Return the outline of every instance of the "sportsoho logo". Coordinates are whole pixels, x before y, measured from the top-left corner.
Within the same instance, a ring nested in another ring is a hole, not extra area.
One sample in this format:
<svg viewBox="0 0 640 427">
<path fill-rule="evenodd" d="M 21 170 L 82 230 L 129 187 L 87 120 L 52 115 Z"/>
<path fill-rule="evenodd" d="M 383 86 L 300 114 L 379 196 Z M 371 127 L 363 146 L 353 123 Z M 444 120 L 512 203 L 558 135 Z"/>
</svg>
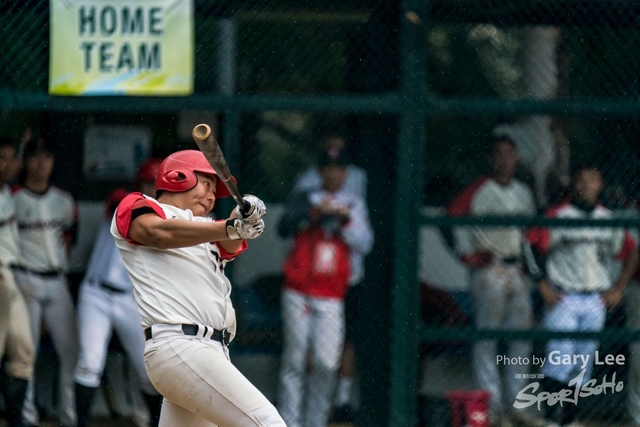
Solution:
<svg viewBox="0 0 640 427">
<path fill-rule="evenodd" d="M 621 392 L 624 387 L 623 381 L 616 381 L 616 372 L 613 373 L 609 381 L 606 374 L 600 383 L 595 379 L 590 379 L 584 382 L 587 370 L 591 365 L 621 366 L 625 364 L 625 356 L 608 354 L 602 355 L 597 351 L 592 355 L 574 355 L 562 354 L 558 351 L 552 351 L 545 357 L 534 356 L 530 359 L 525 357 L 509 358 L 503 355 L 498 355 L 495 362 L 499 365 L 507 365 L 534 366 L 540 368 L 544 373 L 515 375 L 519 378 L 531 378 L 540 379 L 545 377 L 544 372 L 552 372 L 554 366 L 572 366 L 580 368 L 580 372 L 567 382 L 567 387 L 552 393 L 541 390 L 540 382 L 533 382 L 520 389 L 512 406 L 517 409 L 526 408 L 536 404 L 539 411 L 545 402 L 549 407 L 557 404 L 570 403 L 577 405 L 580 398 L 603 394 L 611 394 Z"/>
</svg>

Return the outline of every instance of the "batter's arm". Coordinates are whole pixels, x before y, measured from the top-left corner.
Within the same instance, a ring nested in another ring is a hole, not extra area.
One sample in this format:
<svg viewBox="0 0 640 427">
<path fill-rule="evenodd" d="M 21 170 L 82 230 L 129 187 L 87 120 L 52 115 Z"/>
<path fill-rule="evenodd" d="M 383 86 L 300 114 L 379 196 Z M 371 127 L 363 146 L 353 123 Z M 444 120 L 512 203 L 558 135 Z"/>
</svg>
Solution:
<svg viewBox="0 0 640 427">
<path fill-rule="evenodd" d="M 219 243 L 224 249 L 228 254 L 235 254 L 241 247 L 244 240 L 240 239 L 241 240 L 231 240 L 227 238 L 226 240 L 218 240 Z M 235 209 L 233 209 L 229 218 L 238 218 L 237 213 Z"/>
<path fill-rule="evenodd" d="M 152 213 L 148 213 L 137 217 L 131 221 L 128 238 L 136 242 L 144 245 L 161 249 L 169 249 L 193 246 L 204 243 L 217 241 L 220 242 L 230 240 L 227 234 L 226 229 L 225 222 L 197 222 L 178 219 L 177 218 L 165 220 Z"/>
</svg>

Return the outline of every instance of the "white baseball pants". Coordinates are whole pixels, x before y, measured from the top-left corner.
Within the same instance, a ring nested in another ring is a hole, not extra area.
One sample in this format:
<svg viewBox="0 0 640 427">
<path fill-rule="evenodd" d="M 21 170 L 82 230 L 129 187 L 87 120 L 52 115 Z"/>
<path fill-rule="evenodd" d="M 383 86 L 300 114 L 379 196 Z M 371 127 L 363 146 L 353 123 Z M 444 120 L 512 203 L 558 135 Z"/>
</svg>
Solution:
<svg viewBox="0 0 640 427">
<path fill-rule="evenodd" d="M 76 421 L 74 382 L 74 371 L 77 359 L 78 344 L 75 314 L 71 295 L 64 275 L 45 277 L 33 273 L 17 271 L 15 275 L 16 282 L 23 294 L 29 313 L 33 340 L 36 350 L 39 346 L 41 333 L 41 323 L 43 319 L 51 336 L 59 361 L 59 419 L 62 426 L 74 426 Z M 34 387 L 35 375 L 33 375 L 28 386 L 23 411 L 23 422 L 28 425 L 38 425 L 38 413 L 36 408 Z"/>
<path fill-rule="evenodd" d="M 7 361 L 5 369 L 8 375 L 20 379 L 29 379 L 33 373 L 35 354 L 34 346 L 28 310 L 24 299 L 21 292 L 18 288 L 11 270 L 0 266 L 0 271 L 4 278 L 5 283 L 10 293 L 11 300 L 9 313 L 10 314 L 8 334 L 6 338 L 6 349 Z"/>
<path fill-rule="evenodd" d="M 278 406 L 283 418 L 289 427 L 326 427 L 331 406 L 331 400 L 344 341 L 345 322 L 344 317 L 344 303 L 341 299 L 311 297 L 292 290 L 284 290 L 282 296 L 282 312 L 284 347 L 283 347 Z"/>
<path fill-rule="evenodd" d="M 565 293 L 560 301 L 550 308 L 546 306 L 543 323 L 545 328 L 552 331 L 601 331 L 604 327 L 606 319 L 606 308 L 600 294 L 596 292 L 587 294 Z M 573 361 L 573 355 L 590 355 L 587 365 L 583 383 L 591 378 L 594 356 L 599 344 L 596 340 L 550 340 L 547 344 L 547 360 L 541 370 L 544 375 L 561 382 L 567 383 L 581 373 L 581 363 L 573 364 L 552 364 L 549 360 L 549 354 L 553 351 L 558 351 L 560 355 L 569 355 Z"/>
<path fill-rule="evenodd" d="M 273 405 L 264 396 L 230 361 L 228 349 L 219 342 L 199 336 L 193 337 L 184 335 L 179 325 L 153 325 L 153 338 L 146 342 L 144 357 L 148 374 L 153 385 L 164 397 L 159 427 L 287 427 Z"/>
<path fill-rule="evenodd" d="M 157 394 L 148 377 L 143 358 L 145 340 L 140 328 L 142 319 L 137 309 L 137 305 L 131 292 L 117 293 L 102 289 L 98 285 L 84 283 L 80 288 L 77 307 L 77 312 L 80 348 L 78 363 L 75 370 L 75 382 L 87 387 L 99 387 L 107 358 L 109 341 L 114 330 L 137 375 L 141 390 L 148 394 L 153 395 Z"/>
<path fill-rule="evenodd" d="M 471 278 L 471 291 L 474 304 L 476 325 L 478 329 L 530 329 L 532 325 L 532 304 L 529 286 L 521 273 L 519 264 L 505 264 L 497 261 L 487 267 L 473 271 Z M 527 366 L 511 364 L 504 366 L 504 393 L 500 370 L 497 361 L 497 340 L 482 340 L 475 343 L 473 347 L 473 365 L 479 387 L 489 391 L 491 395 L 490 406 L 495 415 L 503 413 L 505 407 L 511 407 L 517 394 L 526 384 L 526 379 L 519 379 L 529 370 Z M 531 357 L 531 343 L 524 341 L 515 341 L 508 344 L 506 353 L 508 358 Z"/>
</svg>

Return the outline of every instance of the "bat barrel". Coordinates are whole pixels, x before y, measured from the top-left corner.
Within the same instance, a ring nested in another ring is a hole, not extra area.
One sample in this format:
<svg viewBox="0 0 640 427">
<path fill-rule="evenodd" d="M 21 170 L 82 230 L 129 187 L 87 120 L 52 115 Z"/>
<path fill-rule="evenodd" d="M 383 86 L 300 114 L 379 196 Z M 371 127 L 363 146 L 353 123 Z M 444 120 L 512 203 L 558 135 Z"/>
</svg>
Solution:
<svg viewBox="0 0 640 427">
<path fill-rule="evenodd" d="M 203 141 L 207 139 L 211 134 L 211 128 L 206 124 L 200 124 L 196 126 L 195 126 L 192 132 L 192 137 L 197 141 Z"/>
</svg>

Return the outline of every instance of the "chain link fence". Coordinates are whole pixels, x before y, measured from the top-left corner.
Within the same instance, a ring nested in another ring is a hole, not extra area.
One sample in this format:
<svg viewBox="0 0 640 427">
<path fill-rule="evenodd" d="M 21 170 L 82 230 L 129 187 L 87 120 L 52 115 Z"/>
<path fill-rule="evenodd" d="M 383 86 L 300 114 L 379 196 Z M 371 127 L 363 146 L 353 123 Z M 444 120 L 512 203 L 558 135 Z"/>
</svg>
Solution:
<svg viewBox="0 0 640 427">
<path fill-rule="evenodd" d="M 152 154 L 161 157 L 177 149 L 193 148 L 188 131 L 199 120 L 213 125 L 242 191 L 260 196 L 268 203 L 267 231 L 230 270 L 239 328 L 231 356 L 272 401 L 278 401 L 283 345 L 283 265 L 293 242 L 278 233 L 279 221 L 291 208 L 293 186 L 307 170 L 314 170 L 324 150 L 318 135 L 328 131 L 343 135 L 348 161 L 366 174 L 366 200 L 375 242 L 364 263 L 365 275 L 346 309 L 355 356 L 355 386 L 347 393 L 337 385 L 331 392 L 330 420 L 371 426 L 544 425 L 544 420 L 568 423 L 572 405 L 540 393 L 576 389 L 571 382 L 586 367 L 602 393 L 577 397 L 577 419 L 592 426 L 640 423 L 640 385 L 637 381 L 638 282 L 631 280 L 619 302 L 603 308 L 599 294 L 616 283 L 637 238 L 640 193 L 638 97 L 638 3 L 606 1 L 473 1 L 459 0 L 380 2 L 203 1 L 195 0 L 195 95 L 186 98 L 48 97 L 49 2 L 0 2 L 0 134 L 19 140 L 26 126 L 54 140 L 63 166 L 56 170 L 57 183 L 87 205 L 103 200 L 112 188 L 131 184 L 123 180 L 103 180 L 82 175 L 85 131 L 95 125 L 145 126 L 152 134 Z M 598 216 L 581 196 L 591 190 L 575 187 L 576 171 L 599 171 Z M 539 289 L 543 276 L 566 306 L 549 303 L 550 293 Z M 216 215 L 223 216 L 234 206 L 223 199 L 216 205 Z M 584 254 L 576 261 L 556 258 L 569 252 Z M 497 154 L 495 139 L 512 141 Z M 533 264 L 527 262 L 521 247 L 531 248 Z M 455 402 L 466 402 L 467 411 L 454 410 Z M 331 370 L 350 365 L 340 357 Z M 558 217 L 558 206 L 576 208 Z M 341 344 L 343 336 L 332 336 L 328 342 Z M 535 274 L 535 266 L 546 268 L 546 275 Z M 527 407 L 516 412 L 515 399 Z M 74 275 L 82 277 L 81 262 Z M 589 278 L 572 282 L 565 277 Z"/>
</svg>

